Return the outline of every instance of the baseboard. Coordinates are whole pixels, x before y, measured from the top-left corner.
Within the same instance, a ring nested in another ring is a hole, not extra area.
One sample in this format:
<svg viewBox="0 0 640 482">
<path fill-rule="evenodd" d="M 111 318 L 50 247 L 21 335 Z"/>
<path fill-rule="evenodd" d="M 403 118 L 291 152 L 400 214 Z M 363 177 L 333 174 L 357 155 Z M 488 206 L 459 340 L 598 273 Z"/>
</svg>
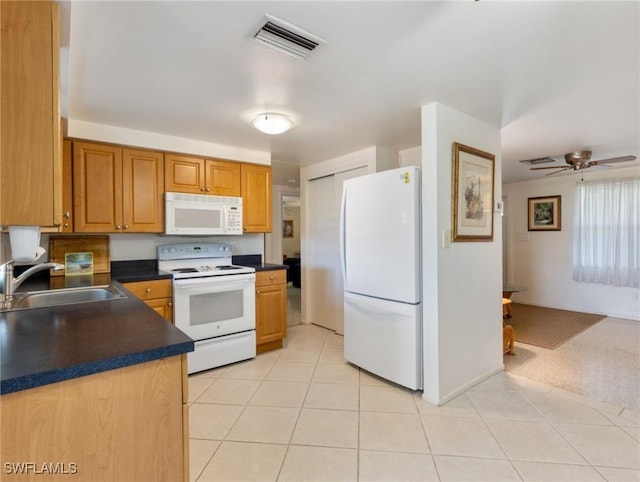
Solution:
<svg viewBox="0 0 640 482">
<path fill-rule="evenodd" d="M 443 405 L 465 392 L 489 378 L 500 372 L 504 371 L 504 365 L 503 365 L 492 370 L 487 373 L 480 376 L 456 389 L 438 400 L 432 400 L 427 397 L 423 392 L 422 399 L 429 403 L 433 405 L 439 406 Z"/>
<path fill-rule="evenodd" d="M 609 318 L 612 318 L 626 320 L 637 322 L 640 322 L 640 313 L 636 316 L 631 315 L 627 314 L 620 314 L 612 313 L 605 315 Z"/>
</svg>

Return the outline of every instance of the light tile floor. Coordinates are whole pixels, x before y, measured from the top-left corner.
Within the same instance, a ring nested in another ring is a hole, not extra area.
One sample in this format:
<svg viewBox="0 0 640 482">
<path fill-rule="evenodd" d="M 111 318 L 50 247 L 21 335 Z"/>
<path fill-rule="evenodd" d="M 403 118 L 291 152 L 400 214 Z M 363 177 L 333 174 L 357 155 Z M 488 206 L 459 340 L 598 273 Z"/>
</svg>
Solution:
<svg viewBox="0 0 640 482">
<path fill-rule="evenodd" d="M 191 481 L 467 481 L 640 481 L 640 414 L 621 406 L 609 405 L 509 373 L 498 373 L 440 408 L 421 400 L 421 393 L 403 389 L 347 364 L 342 356 L 343 338 L 313 324 L 290 327 L 287 348 L 260 355 L 252 360 L 190 376 L 190 467 Z"/>
</svg>

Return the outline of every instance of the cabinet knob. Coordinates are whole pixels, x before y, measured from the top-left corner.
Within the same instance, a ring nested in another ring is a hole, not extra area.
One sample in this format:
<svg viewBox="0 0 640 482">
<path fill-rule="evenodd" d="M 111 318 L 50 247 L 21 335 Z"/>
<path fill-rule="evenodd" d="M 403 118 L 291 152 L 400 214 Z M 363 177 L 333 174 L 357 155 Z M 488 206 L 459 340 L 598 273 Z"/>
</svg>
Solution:
<svg viewBox="0 0 640 482">
<path fill-rule="evenodd" d="M 146 288 L 145 292 L 148 293 L 150 293 L 152 291 L 151 288 Z"/>
<path fill-rule="evenodd" d="M 260 294 L 260 290 L 258 290 L 255 292 L 259 295 Z"/>
<path fill-rule="evenodd" d="M 210 188 L 207 187 L 206 190 L 206 192 L 210 192 Z"/>
<path fill-rule="evenodd" d="M 115 229 L 120 230 L 122 229 L 122 226 L 121 225 L 117 225 L 116 224 Z"/>
<path fill-rule="evenodd" d="M 67 211 L 63 213 L 63 217 L 66 219 L 70 219 L 70 213 L 71 212 Z"/>
<path fill-rule="evenodd" d="M 200 190 L 201 192 L 205 192 L 205 188 L 203 187 L 201 187 Z"/>
<path fill-rule="evenodd" d="M 124 226 L 124 229 L 129 229 L 129 227 L 126 223 Z"/>
<path fill-rule="evenodd" d="M 64 226 L 66 228 L 70 227 L 69 226 L 69 224 L 68 223 L 64 223 L 63 227 Z"/>
<path fill-rule="evenodd" d="M 269 279 L 273 281 L 275 278 L 272 274 L 271 276 L 270 274 Z"/>
<path fill-rule="evenodd" d="M 173 306 L 172 302 L 168 302 L 167 304 L 170 308 L 171 307 Z"/>
</svg>

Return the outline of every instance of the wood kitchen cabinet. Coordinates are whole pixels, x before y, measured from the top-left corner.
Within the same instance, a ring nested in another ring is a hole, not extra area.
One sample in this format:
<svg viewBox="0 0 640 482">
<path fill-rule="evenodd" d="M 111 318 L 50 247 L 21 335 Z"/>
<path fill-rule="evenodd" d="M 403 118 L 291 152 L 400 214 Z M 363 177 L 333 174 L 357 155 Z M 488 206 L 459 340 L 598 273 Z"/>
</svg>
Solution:
<svg viewBox="0 0 640 482">
<path fill-rule="evenodd" d="M 1 226 L 16 225 L 60 226 L 62 222 L 62 163 L 59 103 L 59 22 L 58 5 L 54 2 L 45 1 L 31 2 L 3 0 L 0 4 L 0 86 L 0 123 L 3 127 L 0 131 L 0 222 Z"/>
<path fill-rule="evenodd" d="M 73 191 L 72 187 L 73 179 L 73 166 L 72 145 L 70 139 L 65 139 L 63 142 L 62 168 L 63 176 L 62 199 L 62 224 L 60 228 L 60 232 L 65 233 L 73 233 Z"/>
<path fill-rule="evenodd" d="M 165 154 L 165 191 L 174 192 L 240 197 L 241 193 L 241 172 L 240 163 L 215 159 L 205 159 L 169 154 Z"/>
<path fill-rule="evenodd" d="M 284 339 L 287 335 L 287 303 L 286 280 L 286 270 L 256 271 L 256 335 L 257 353 L 282 348 Z"/>
<path fill-rule="evenodd" d="M 186 355 L 178 355 L 2 395 L 2 430 L 1 435 L 3 463 L 33 461 L 41 468 L 43 463 L 57 464 L 76 473 L 58 474 L 3 472 L 3 480 L 41 480 L 146 481 L 189 481 L 188 418 L 188 381 L 186 373 Z"/>
<path fill-rule="evenodd" d="M 156 151 L 124 148 L 119 146 L 73 141 L 73 186 L 74 208 L 74 232 L 125 233 L 162 233 L 164 229 L 164 153 Z"/>
<path fill-rule="evenodd" d="M 256 232 L 272 232 L 272 190 L 271 167 L 267 166 L 250 164 L 242 164 L 241 170 L 242 178 L 243 218 L 243 232 L 247 233 Z"/>
<path fill-rule="evenodd" d="M 157 280 L 123 283 L 123 286 L 134 294 L 167 320 L 173 323 L 173 306 L 172 283 L 172 279 Z"/>
</svg>

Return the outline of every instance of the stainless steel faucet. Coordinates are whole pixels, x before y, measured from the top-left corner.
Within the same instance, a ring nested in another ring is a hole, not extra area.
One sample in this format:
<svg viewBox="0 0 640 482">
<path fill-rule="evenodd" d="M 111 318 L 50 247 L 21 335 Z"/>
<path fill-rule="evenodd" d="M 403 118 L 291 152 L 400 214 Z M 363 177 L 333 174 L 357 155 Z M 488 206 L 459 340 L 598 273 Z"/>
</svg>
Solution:
<svg viewBox="0 0 640 482">
<path fill-rule="evenodd" d="M 64 265 L 52 262 L 48 263 L 38 264 L 28 269 L 19 276 L 14 278 L 14 260 L 10 260 L 0 265 L 0 307 L 4 308 L 10 303 L 17 288 L 28 278 L 35 273 L 47 269 L 52 269 L 57 270 L 64 269 Z"/>
</svg>

